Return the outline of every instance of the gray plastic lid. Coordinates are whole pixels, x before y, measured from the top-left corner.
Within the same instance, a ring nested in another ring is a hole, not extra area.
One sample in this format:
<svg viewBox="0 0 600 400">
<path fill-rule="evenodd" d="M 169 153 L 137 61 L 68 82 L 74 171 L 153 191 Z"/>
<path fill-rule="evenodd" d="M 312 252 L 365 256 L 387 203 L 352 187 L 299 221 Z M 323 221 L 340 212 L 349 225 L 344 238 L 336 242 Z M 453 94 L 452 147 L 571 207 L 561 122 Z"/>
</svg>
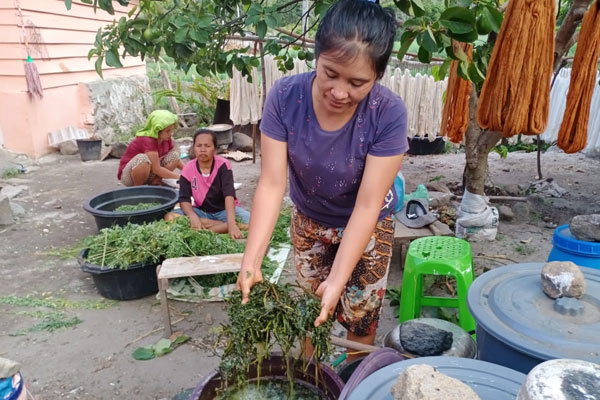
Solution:
<svg viewBox="0 0 600 400">
<path fill-rule="evenodd" d="M 411 365 L 422 364 L 433 366 L 441 373 L 461 381 L 473 389 L 481 399 L 490 400 L 515 400 L 522 384 L 525 380 L 526 375 L 508 368 L 484 361 L 455 357 L 437 356 L 435 357 L 422 357 L 398 362 L 387 366 L 375 372 L 362 381 L 349 395 L 348 400 L 394 400 L 390 390 L 400 374 Z"/>
<path fill-rule="evenodd" d="M 600 270 L 584 267 L 580 267 L 586 281 L 586 294 L 580 299 L 566 299 L 554 300 L 545 295 L 542 289 L 541 276 L 542 263 L 524 263 L 504 266 L 484 273 L 471 284 L 468 294 L 468 306 L 479 327 L 500 341 L 522 353 L 544 360 L 559 358 L 579 359 L 599 363 L 600 359 Z"/>
</svg>

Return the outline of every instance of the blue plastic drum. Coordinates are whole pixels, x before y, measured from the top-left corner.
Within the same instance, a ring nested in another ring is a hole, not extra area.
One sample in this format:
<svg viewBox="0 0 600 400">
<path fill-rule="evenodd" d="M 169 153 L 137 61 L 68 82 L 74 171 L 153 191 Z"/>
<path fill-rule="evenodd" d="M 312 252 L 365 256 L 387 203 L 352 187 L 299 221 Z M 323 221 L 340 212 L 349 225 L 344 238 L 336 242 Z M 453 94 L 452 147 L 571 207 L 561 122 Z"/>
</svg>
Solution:
<svg viewBox="0 0 600 400">
<path fill-rule="evenodd" d="M 547 261 L 570 261 L 580 266 L 584 266 L 592 268 L 600 269 L 600 242 L 591 242 L 578 240 L 572 235 L 569 229 L 569 225 L 561 225 L 555 229 L 553 236 L 553 247 Z"/>
<path fill-rule="evenodd" d="M 456 357 L 436 356 L 438 357 L 422 357 L 398 362 L 387 366 L 373 373 L 363 380 L 348 396 L 348 400 L 394 400 L 390 390 L 400 374 L 411 365 L 420 364 L 426 364 L 436 368 L 439 372 L 463 382 L 473 389 L 481 399 L 490 400 L 512 400 L 516 398 L 522 384 L 526 380 L 526 375 L 502 366 L 483 361 Z"/>
</svg>

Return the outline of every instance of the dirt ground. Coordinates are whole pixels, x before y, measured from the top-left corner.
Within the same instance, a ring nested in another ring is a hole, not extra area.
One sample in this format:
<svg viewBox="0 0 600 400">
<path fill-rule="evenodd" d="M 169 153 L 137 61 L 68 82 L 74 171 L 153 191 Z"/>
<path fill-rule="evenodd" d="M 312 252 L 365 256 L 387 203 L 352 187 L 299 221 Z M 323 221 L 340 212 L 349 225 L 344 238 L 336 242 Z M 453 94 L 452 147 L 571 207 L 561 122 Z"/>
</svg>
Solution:
<svg viewBox="0 0 600 400">
<path fill-rule="evenodd" d="M 168 355 L 148 361 L 135 361 L 130 354 L 136 347 L 154 344 L 162 337 L 162 323 L 159 304 L 154 296 L 107 305 L 97 293 L 90 276 L 82 272 L 74 259 L 64 260 L 46 253 L 51 250 L 72 246 L 84 237 L 96 233 L 93 218 L 82 209 L 83 202 L 94 194 L 117 188 L 116 174 L 118 159 L 82 163 L 77 156 L 50 155 L 38 161 L 20 160 L 30 172 L 0 183 L 4 187 L 22 187 L 23 191 L 12 200 L 26 211 L 13 226 L 0 226 L 0 269 L 3 275 L 0 290 L 0 356 L 20 362 L 28 387 L 37 399 L 172 399 L 183 390 L 192 388 L 218 365 L 219 360 L 213 350 L 215 328 L 223 321 L 225 310 L 223 303 L 196 304 L 173 302 L 172 320 L 184 319 L 176 325 L 176 330 L 191 336 L 192 340 Z M 552 246 L 551 239 L 554 226 L 568 222 L 573 215 L 600 213 L 600 205 L 597 199 L 600 188 L 600 160 L 577 155 L 548 152 L 542 156 L 544 178 L 551 177 L 568 192 L 562 199 L 533 194 L 521 207 L 509 202 L 517 217 L 511 222 L 501 222 L 496 241 L 471 243 L 477 272 L 512 262 L 545 261 Z M 453 188 L 460 184 L 464 163 L 464 153 L 432 156 L 406 157 L 403 170 L 410 191 L 419 183 L 439 181 Z M 491 182 L 496 186 L 494 192 L 505 194 L 504 186 L 518 184 L 523 188 L 536 179 L 535 154 L 511 153 L 504 161 L 495 154 L 490 155 Z M 33 304 L 31 299 L 67 300 L 61 309 L 67 318 L 77 317 L 83 321 L 75 326 L 53 330 L 30 331 L 31 327 L 41 322 L 39 312 L 57 311 Z M 243 184 L 237 195 L 244 206 L 250 207 L 261 165 L 246 161 L 233 164 L 235 181 Z M 397 311 L 386 302 L 378 334 L 378 345 L 397 322 Z M 391 266 L 389 286 L 398 286 L 402 278 L 397 255 Z M 31 296 L 21 306 L 13 304 L 26 296 Z M 288 258 L 288 271 L 284 279 L 292 279 Z"/>
</svg>

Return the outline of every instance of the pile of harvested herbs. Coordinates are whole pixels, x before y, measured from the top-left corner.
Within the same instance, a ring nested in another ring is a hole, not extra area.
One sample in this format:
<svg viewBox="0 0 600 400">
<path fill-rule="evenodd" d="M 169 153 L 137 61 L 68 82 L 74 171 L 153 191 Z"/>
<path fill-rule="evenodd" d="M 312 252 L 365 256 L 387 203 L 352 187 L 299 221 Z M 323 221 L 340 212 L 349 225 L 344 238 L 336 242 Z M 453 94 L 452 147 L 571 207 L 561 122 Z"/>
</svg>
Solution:
<svg viewBox="0 0 600 400">
<path fill-rule="evenodd" d="M 140 203 L 131 205 L 129 204 L 122 205 L 114 209 L 115 212 L 132 212 L 145 210 L 161 206 L 161 203 L 157 203 L 154 202 L 150 203 Z"/>
<path fill-rule="evenodd" d="M 130 224 L 102 229 L 99 234 L 85 238 L 82 243 L 83 247 L 88 249 L 86 261 L 98 265 L 102 268 L 111 269 L 115 268 L 126 269 L 132 264 L 157 264 L 168 258 L 222 254 L 240 253 L 244 251 L 244 244 L 232 239 L 226 234 L 218 234 L 204 230 L 197 231 L 192 229 L 187 218 L 182 217 L 170 222 L 162 220 L 142 225 Z M 233 273 L 194 277 L 202 287 L 216 287 L 237 282 L 237 274 Z M 277 263 L 265 257 L 262 268 L 264 276 L 268 277 L 276 270 Z"/>
<path fill-rule="evenodd" d="M 313 358 L 315 362 L 321 361 L 331 354 L 330 334 L 333 323 L 331 319 L 315 329 L 314 322 L 320 312 L 320 300 L 312 293 L 287 284 L 283 285 L 263 281 L 254 285 L 249 295 L 249 303 L 241 304 L 242 297 L 240 291 L 235 291 L 228 300 L 229 306 L 228 311 L 229 323 L 223 326 L 222 336 L 226 343 L 219 369 L 224 382 L 232 383 L 225 389 L 225 393 L 238 389 L 247 383 L 247 373 L 251 365 L 256 365 L 260 377 L 260 367 L 262 362 L 276 346 L 280 349 L 287 364 L 289 391 L 293 391 L 294 383 L 292 360 L 289 356 L 290 351 L 296 344 L 300 345 L 304 354 L 305 341 L 309 336 L 314 348 Z M 309 365 L 303 360 L 305 371 Z"/>
</svg>

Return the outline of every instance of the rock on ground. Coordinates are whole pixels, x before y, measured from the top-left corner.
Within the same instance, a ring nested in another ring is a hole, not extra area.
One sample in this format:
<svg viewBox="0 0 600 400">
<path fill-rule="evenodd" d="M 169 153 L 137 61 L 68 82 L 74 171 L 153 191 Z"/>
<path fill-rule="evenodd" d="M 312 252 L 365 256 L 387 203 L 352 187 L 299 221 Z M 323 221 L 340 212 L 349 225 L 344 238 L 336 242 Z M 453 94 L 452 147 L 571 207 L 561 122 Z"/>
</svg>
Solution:
<svg viewBox="0 0 600 400">
<path fill-rule="evenodd" d="M 498 208 L 499 215 L 501 221 L 510 221 L 514 220 L 515 216 L 515 214 L 509 206 L 503 205 Z"/>
<path fill-rule="evenodd" d="M 9 225 L 14 222 L 14 218 L 12 209 L 10 203 L 9 198 L 5 196 L 0 196 L 0 225 Z"/>
<path fill-rule="evenodd" d="M 244 152 L 252 152 L 252 138 L 244 134 L 236 131 L 233 135 L 233 140 L 230 146 L 229 145 L 229 150 L 233 151 L 238 150 Z"/>
<path fill-rule="evenodd" d="M 560 359 L 555 359 L 540 364 L 533 369 L 528 375 L 518 394 L 517 400 L 544 400 L 548 399 L 559 400 L 600 400 L 600 365 L 582 360 Z"/>
<path fill-rule="evenodd" d="M 395 400 L 473 400 L 480 399 L 478 395 L 468 386 L 459 380 L 449 377 L 437 371 L 432 367 L 428 365 L 419 364 L 408 367 L 398 378 L 391 389 L 392 394 Z"/>
<path fill-rule="evenodd" d="M 575 216 L 571 221 L 569 227 L 570 232 L 574 235 L 577 239 L 585 241 L 593 241 L 600 242 L 600 214 L 593 214 L 589 215 L 583 215 Z"/>
<path fill-rule="evenodd" d="M 61 155 L 74 155 L 79 153 L 79 150 L 77 144 L 75 140 L 68 140 L 66 141 L 58 144 L 57 146 L 59 151 Z"/>
<path fill-rule="evenodd" d="M 583 274 L 578 266 L 572 262 L 568 261 L 553 261 L 545 264 L 541 272 L 542 287 L 545 294 L 554 299 L 561 297 L 569 297 L 580 298 L 585 294 L 586 286 L 585 279 Z"/>
</svg>

